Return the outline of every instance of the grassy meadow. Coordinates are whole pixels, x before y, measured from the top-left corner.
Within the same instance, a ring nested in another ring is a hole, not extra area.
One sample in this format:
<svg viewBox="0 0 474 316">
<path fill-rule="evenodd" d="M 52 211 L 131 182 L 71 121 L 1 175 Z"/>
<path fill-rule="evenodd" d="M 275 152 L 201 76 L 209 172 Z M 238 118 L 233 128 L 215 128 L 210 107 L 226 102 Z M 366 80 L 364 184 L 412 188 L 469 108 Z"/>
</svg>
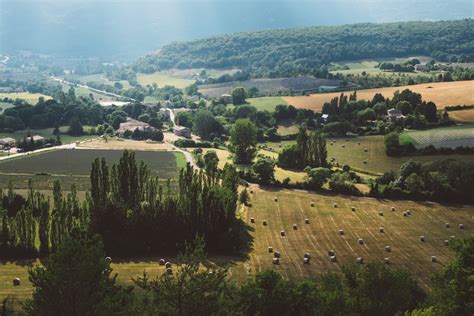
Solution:
<svg viewBox="0 0 474 316">
<path fill-rule="evenodd" d="M 33 105 L 35 105 L 38 101 L 40 97 L 42 97 L 46 100 L 52 99 L 52 97 L 39 93 L 19 92 L 21 93 L 0 93 L 0 99 L 4 98 L 6 97 L 14 100 L 17 99 L 22 99 Z"/>
<path fill-rule="evenodd" d="M 363 136 L 351 138 L 329 138 L 327 143 L 328 159 L 334 158 L 336 163 L 341 166 L 348 164 L 355 170 L 375 175 L 379 175 L 390 170 L 398 171 L 402 164 L 411 159 L 423 162 L 451 158 L 455 159 L 468 160 L 474 159 L 474 155 L 470 154 L 464 155 L 420 155 L 397 157 L 392 157 L 386 156 L 383 136 L 379 135 L 373 136 Z M 294 144 L 296 141 L 284 141 L 274 143 L 270 142 L 264 144 L 278 153 L 286 145 Z M 367 163 L 363 163 L 366 159 Z"/>
<path fill-rule="evenodd" d="M 150 74 L 145 74 L 141 73 L 137 74 L 137 79 L 140 84 L 144 86 L 151 85 L 155 83 L 161 88 L 167 85 L 176 87 L 177 88 L 182 89 L 194 83 L 195 80 L 178 76 L 171 73 L 167 71 L 161 71 L 163 72 L 158 72 Z"/>
<path fill-rule="evenodd" d="M 249 104 L 255 107 L 259 110 L 262 111 L 266 110 L 267 111 L 272 112 L 274 111 L 276 106 L 279 105 L 287 105 L 288 103 L 281 97 L 261 97 L 257 98 L 250 98 L 246 100 Z"/>
</svg>

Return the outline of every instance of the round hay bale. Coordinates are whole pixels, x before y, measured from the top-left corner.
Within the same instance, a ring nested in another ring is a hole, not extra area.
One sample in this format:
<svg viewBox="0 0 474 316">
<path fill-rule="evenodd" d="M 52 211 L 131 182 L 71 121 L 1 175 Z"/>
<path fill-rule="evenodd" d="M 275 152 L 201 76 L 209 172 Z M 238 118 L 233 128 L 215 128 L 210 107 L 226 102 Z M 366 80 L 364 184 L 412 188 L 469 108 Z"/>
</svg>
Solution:
<svg viewBox="0 0 474 316">
<path fill-rule="evenodd" d="M 364 160 L 363 163 L 366 164 L 368 163 L 368 160 Z"/>
<path fill-rule="evenodd" d="M 250 194 L 253 194 L 254 193 L 253 190 L 250 190 Z"/>
<path fill-rule="evenodd" d="M 314 207 L 314 202 L 310 202 L 311 207 Z"/>
<path fill-rule="evenodd" d="M 357 263 L 362 264 L 363 264 L 363 258 L 362 257 L 358 257 L 357 259 Z"/>
<path fill-rule="evenodd" d="M 303 263 L 306 264 L 310 264 L 310 258 L 303 258 Z"/>
<path fill-rule="evenodd" d="M 329 250 L 328 253 L 329 256 L 335 256 L 335 251 L 333 250 Z"/>
<path fill-rule="evenodd" d="M 293 229 L 295 230 L 299 229 L 298 228 L 297 224 L 293 224 Z"/>
<path fill-rule="evenodd" d="M 411 211 L 410 210 L 406 210 L 406 214 L 409 215 L 411 215 Z"/>
<path fill-rule="evenodd" d="M 368 152 L 368 148 L 364 148 L 364 151 L 367 152 Z"/>
<path fill-rule="evenodd" d="M 172 268 L 172 266 L 171 262 L 166 262 L 165 265 L 166 268 Z"/>
<path fill-rule="evenodd" d="M 406 217 L 408 216 L 406 212 L 403 212 L 403 216 Z"/>
<path fill-rule="evenodd" d="M 273 262 L 274 265 L 278 265 L 280 263 L 280 259 L 278 258 L 273 258 L 272 264 Z"/>
<path fill-rule="evenodd" d="M 424 242 L 425 240 L 425 236 L 420 236 L 420 241 Z"/>
<path fill-rule="evenodd" d="M 356 143 L 359 145 L 361 145 L 361 143 L 359 142 Z"/>
<path fill-rule="evenodd" d="M 273 252 L 273 247 L 269 246 L 268 248 L 268 252 L 271 253 Z"/>
<path fill-rule="evenodd" d="M 444 245 L 447 246 L 449 245 L 449 240 L 444 240 Z"/>
<path fill-rule="evenodd" d="M 338 207 L 338 204 L 337 203 L 333 203 L 333 207 L 336 208 Z"/>
<path fill-rule="evenodd" d="M 449 223 L 445 223 L 445 227 L 448 228 L 450 228 L 450 224 Z"/>
<path fill-rule="evenodd" d="M 437 262 L 437 257 L 435 256 L 431 256 L 431 261 L 433 262 Z"/>
<path fill-rule="evenodd" d="M 451 240 L 455 239 L 455 237 L 456 236 L 452 235 L 450 237 Z"/>
<path fill-rule="evenodd" d="M 255 223 L 255 219 L 254 218 L 250 218 L 251 223 Z"/>
<path fill-rule="evenodd" d="M 339 231 L 339 235 L 344 235 L 344 231 L 342 229 L 340 230 Z"/>
<path fill-rule="evenodd" d="M 379 211 L 379 216 L 384 216 L 384 215 L 383 211 Z"/>
<path fill-rule="evenodd" d="M 166 273 L 168 274 L 172 274 L 173 273 L 172 268 L 166 268 Z"/>
<path fill-rule="evenodd" d="M 282 237 L 286 236 L 285 230 L 284 232 L 283 229 L 280 233 L 280 234 Z"/>
<path fill-rule="evenodd" d="M 278 198 L 276 197 L 274 197 L 274 201 L 277 202 L 278 202 Z"/>
<path fill-rule="evenodd" d="M 464 225 L 463 224 L 459 224 L 459 229 L 464 229 Z"/>
<path fill-rule="evenodd" d="M 342 148 L 345 148 L 345 145 L 343 143 Z"/>
<path fill-rule="evenodd" d="M 111 263 L 112 261 L 111 257 L 106 257 L 105 260 L 107 263 Z"/>
<path fill-rule="evenodd" d="M 159 262 L 160 267 L 161 266 L 165 265 L 165 260 L 163 259 L 159 259 L 158 264 Z"/>
<path fill-rule="evenodd" d="M 380 233 L 384 233 L 384 228 L 383 227 L 379 227 L 379 231 Z"/>
<path fill-rule="evenodd" d="M 389 264 L 390 262 L 390 258 L 386 257 L 384 259 L 385 264 Z"/>
<path fill-rule="evenodd" d="M 391 252 L 391 246 L 385 246 L 384 248 L 386 252 Z"/>
<path fill-rule="evenodd" d="M 309 224 L 310 222 L 311 221 L 307 218 L 305 218 L 305 224 Z"/>
<path fill-rule="evenodd" d="M 359 237 L 358 242 L 360 245 L 364 244 L 364 242 L 362 238 L 360 238 Z"/>
<path fill-rule="evenodd" d="M 392 212 L 395 211 L 395 207 L 391 207 L 391 210 Z"/>
<path fill-rule="evenodd" d="M 274 253 L 274 258 L 280 258 L 281 256 L 280 252 L 276 251 Z"/>
<path fill-rule="evenodd" d="M 262 220 L 262 224 L 263 226 L 267 226 L 267 220 Z"/>
<path fill-rule="evenodd" d="M 356 208 L 355 207 L 351 207 L 351 209 L 354 213 L 356 210 Z"/>
<path fill-rule="evenodd" d="M 311 257 L 310 253 L 305 253 L 304 256 L 304 258 L 308 258 L 311 259 Z"/>
<path fill-rule="evenodd" d="M 337 260 L 336 256 L 334 255 L 330 257 L 330 259 L 332 262 L 336 262 Z"/>
<path fill-rule="evenodd" d="M 21 282 L 20 278 L 14 278 L 13 281 L 13 286 L 18 286 L 22 283 Z"/>
</svg>

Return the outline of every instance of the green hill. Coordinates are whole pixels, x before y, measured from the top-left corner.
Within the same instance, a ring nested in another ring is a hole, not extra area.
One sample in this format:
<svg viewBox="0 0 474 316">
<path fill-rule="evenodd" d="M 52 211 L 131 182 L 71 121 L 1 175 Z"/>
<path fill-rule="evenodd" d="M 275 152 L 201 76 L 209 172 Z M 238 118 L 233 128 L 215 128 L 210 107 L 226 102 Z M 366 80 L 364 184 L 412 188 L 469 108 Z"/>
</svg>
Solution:
<svg viewBox="0 0 474 316">
<path fill-rule="evenodd" d="M 192 41 L 174 43 L 163 47 L 158 54 L 149 55 L 138 60 L 134 66 L 137 71 L 149 73 L 159 70 L 173 68 L 238 68 L 258 77 L 294 76 L 300 74 L 310 74 L 318 76 L 327 71 L 324 66 L 332 62 L 385 57 L 430 56 L 440 61 L 463 62 L 474 62 L 474 19 L 464 19 L 455 21 L 390 23 L 386 24 L 360 24 L 337 26 L 314 27 L 290 29 L 265 30 L 255 32 L 230 34 Z"/>
</svg>

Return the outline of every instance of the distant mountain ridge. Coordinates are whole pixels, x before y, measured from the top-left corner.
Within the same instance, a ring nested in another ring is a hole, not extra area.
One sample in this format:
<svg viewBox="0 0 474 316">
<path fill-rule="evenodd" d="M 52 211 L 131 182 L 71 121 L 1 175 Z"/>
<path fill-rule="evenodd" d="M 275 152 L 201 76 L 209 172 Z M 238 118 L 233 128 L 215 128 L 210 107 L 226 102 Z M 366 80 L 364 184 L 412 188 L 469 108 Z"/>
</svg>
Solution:
<svg viewBox="0 0 474 316">
<path fill-rule="evenodd" d="M 474 62 L 474 19 L 464 19 L 462 20 L 430 22 L 406 22 L 379 24 L 368 23 L 336 26 L 328 26 L 267 30 L 252 32 L 227 34 L 194 41 L 172 43 L 163 47 L 158 55 L 149 55 L 139 59 L 134 66 L 137 71 L 148 72 L 172 68 L 239 68 L 248 72 L 257 77 L 271 77 L 307 74 L 317 75 L 327 65 L 332 62 L 373 58 L 394 57 L 402 57 L 418 55 L 430 56 L 441 61 L 451 61 Z"/>
</svg>

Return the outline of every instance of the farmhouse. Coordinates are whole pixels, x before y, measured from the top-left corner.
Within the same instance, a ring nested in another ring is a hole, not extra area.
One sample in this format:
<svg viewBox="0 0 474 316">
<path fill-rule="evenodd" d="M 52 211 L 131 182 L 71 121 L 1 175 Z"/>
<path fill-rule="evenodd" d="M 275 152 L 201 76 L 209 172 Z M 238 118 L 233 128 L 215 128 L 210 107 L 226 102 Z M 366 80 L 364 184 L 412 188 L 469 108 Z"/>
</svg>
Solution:
<svg viewBox="0 0 474 316">
<path fill-rule="evenodd" d="M 43 137 L 39 135 L 34 135 L 32 136 L 27 138 L 27 140 L 31 141 L 31 140 L 35 142 L 35 143 L 42 142 L 40 143 L 45 142 L 46 139 Z"/>
<path fill-rule="evenodd" d="M 427 65 L 426 63 L 424 64 L 416 64 L 414 67 L 415 71 L 426 71 L 427 69 Z"/>
<path fill-rule="evenodd" d="M 223 103 L 228 104 L 232 103 L 232 96 L 228 94 L 223 94 L 221 97 L 221 98 L 223 102 Z"/>
<path fill-rule="evenodd" d="M 15 146 L 16 142 L 16 140 L 10 137 L 0 138 L 0 149 L 2 149 Z"/>
<path fill-rule="evenodd" d="M 183 126 L 175 125 L 173 128 L 174 134 L 178 136 L 181 136 L 187 138 L 191 138 L 191 129 Z"/>
<path fill-rule="evenodd" d="M 153 131 L 157 129 L 151 126 L 147 123 L 140 121 L 134 119 L 128 118 L 126 122 L 122 123 L 120 123 L 119 130 L 118 128 L 117 132 L 119 135 L 123 135 L 126 131 L 130 131 L 132 132 L 136 130 L 137 129 L 141 131 Z"/>
<path fill-rule="evenodd" d="M 394 108 L 390 108 L 392 109 L 387 110 L 387 120 L 388 118 L 391 122 L 395 122 L 399 120 L 399 119 L 405 117 L 401 114 L 403 113 L 399 110 Z"/>
</svg>

